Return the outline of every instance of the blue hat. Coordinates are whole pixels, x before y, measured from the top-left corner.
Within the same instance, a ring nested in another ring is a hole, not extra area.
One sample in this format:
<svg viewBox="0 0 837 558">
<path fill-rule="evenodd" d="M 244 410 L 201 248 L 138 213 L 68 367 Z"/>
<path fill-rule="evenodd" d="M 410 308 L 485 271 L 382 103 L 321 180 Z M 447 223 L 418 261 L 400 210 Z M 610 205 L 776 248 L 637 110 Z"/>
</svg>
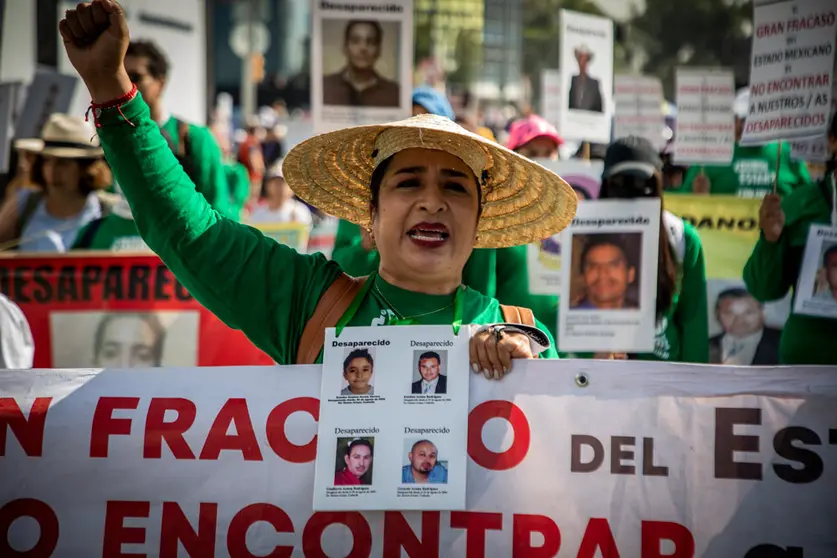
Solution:
<svg viewBox="0 0 837 558">
<path fill-rule="evenodd" d="M 414 89 L 412 97 L 412 104 L 421 106 L 431 114 L 445 117 L 452 120 L 456 118 L 452 107 L 444 94 L 428 86 L 420 86 Z"/>
</svg>

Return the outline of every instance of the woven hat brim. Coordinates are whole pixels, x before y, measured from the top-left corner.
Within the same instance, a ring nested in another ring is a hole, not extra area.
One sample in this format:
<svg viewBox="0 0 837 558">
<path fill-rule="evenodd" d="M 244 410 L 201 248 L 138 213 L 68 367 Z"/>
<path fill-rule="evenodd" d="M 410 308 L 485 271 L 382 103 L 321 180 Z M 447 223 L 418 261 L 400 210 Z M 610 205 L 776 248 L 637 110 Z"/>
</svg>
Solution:
<svg viewBox="0 0 837 558">
<path fill-rule="evenodd" d="M 329 214 L 364 227 L 370 227 L 369 205 L 371 200 L 370 182 L 374 167 L 376 141 L 381 133 L 410 136 L 420 139 L 425 148 L 452 152 L 475 149 L 483 152 L 487 174 L 482 188 L 483 208 L 479 224 L 476 248 L 501 248 L 537 242 L 559 232 L 568 226 L 575 215 L 578 201 L 576 195 L 568 183 L 546 168 L 481 136 L 471 133 L 451 122 L 443 122 L 438 117 L 425 119 L 418 117 L 399 122 L 342 129 L 312 137 L 294 147 L 284 159 L 283 168 L 285 179 L 295 194 L 307 203 Z"/>
</svg>

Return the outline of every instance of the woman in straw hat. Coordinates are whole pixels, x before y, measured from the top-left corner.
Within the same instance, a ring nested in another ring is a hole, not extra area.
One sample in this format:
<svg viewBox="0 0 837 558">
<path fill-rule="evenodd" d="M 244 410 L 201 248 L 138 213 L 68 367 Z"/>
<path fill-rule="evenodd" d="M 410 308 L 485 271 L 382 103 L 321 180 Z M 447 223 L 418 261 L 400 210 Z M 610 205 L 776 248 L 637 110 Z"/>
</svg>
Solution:
<svg viewBox="0 0 837 558">
<path fill-rule="evenodd" d="M 63 252 L 70 249 L 80 229 L 89 222 L 101 216 L 103 204 L 97 193 L 111 186 L 112 176 L 98 141 L 91 142 L 91 137 L 95 137 L 95 130 L 81 118 L 58 113 L 51 115 L 44 127 L 40 138 L 18 140 L 15 144 L 16 149 L 36 153 L 37 157 L 32 170 L 33 181 L 44 185 L 44 191 L 22 189 L 0 209 L 0 243 L 16 244 L 21 252 Z"/>
<path fill-rule="evenodd" d="M 574 215 L 577 200 L 570 187 L 555 174 L 479 136 L 467 132 L 448 119 L 425 115 L 389 125 L 363 126 L 313 137 L 294 148 L 284 160 L 285 179 L 302 200 L 371 230 L 382 258 L 378 272 L 365 280 L 336 325 L 365 326 L 376 324 L 496 324 L 505 320 L 497 301 L 461 285 L 462 270 L 474 246 L 497 247 L 521 244 L 544 238 L 566 227 Z M 199 301 L 232 327 L 243 330 L 250 339 L 279 363 L 320 362 L 324 322 L 314 320 L 336 285 L 350 291 L 361 282 L 344 276 L 339 266 L 320 255 L 302 255 L 216 213 L 198 193 L 178 164 L 121 65 L 129 36 L 122 8 L 110 0 L 97 0 L 67 12 L 59 27 L 70 59 L 90 90 L 103 147 L 130 204 L 141 236 Z M 489 377 L 500 377 L 511 368 L 511 359 L 557 355 L 550 339 L 539 328 L 482 328 L 471 338 L 471 367 Z M 320 342 L 304 345 L 308 323 L 315 323 L 314 335 Z M 305 358 L 313 345 L 314 357 Z"/>
</svg>

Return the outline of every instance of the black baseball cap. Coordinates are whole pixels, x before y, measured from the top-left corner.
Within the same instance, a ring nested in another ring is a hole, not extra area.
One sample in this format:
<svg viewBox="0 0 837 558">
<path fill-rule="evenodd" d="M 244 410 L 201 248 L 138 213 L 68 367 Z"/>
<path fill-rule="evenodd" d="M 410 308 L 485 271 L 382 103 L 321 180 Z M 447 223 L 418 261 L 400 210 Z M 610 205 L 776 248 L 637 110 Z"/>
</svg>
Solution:
<svg viewBox="0 0 837 558">
<path fill-rule="evenodd" d="M 636 136 L 629 136 L 615 140 L 609 145 L 604 157 L 604 168 L 602 176 L 603 179 L 619 174 L 629 174 L 645 178 L 649 178 L 662 169 L 662 162 L 656 150 L 650 141 L 642 137 Z"/>
</svg>

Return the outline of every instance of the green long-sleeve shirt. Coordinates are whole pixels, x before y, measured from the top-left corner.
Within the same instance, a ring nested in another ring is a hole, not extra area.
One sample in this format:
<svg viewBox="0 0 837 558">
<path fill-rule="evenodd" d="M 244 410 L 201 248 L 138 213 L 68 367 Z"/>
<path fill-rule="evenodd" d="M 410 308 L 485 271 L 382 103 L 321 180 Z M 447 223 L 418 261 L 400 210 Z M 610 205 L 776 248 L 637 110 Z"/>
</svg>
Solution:
<svg viewBox="0 0 837 558">
<path fill-rule="evenodd" d="M 188 124 L 188 135 L 191 157 L 192 179 L 197 191 L 203 195 L 211 206 L 226 216 L 237 219 L 230 204 L 230 190 L 220 148 L 208 128 L 193 124 Z M 171 116 L 161 128 L 171 140 L 173 149 L 179 149 L 178 120 Z"/>
<path fill-rule="evenodd" d="M 735 146 L 732 162 L 728 165 L 697 165 L 690 167 L 684 178 L 682 187 L 675 192 L 684 193 L 692 193 L 693 180 L 702 170 L 710 181 L 710 194 L 734 195 L 747 198 L 760 198 L 772 191 L 776 172 L 778 143 L 770 143 L 760 146 Z M 804 161 L 792 161 L 790 145 L 783 141 L 781 155 L 779 159 L 779 171 L 777 193 L 783 197 L 799 187 L 812 182 Z"/>
<path fill-rule="evenodd" d="M 526 245 L 508 248 L 496 249 L 474 249 L 463 271 L 463 284 L 490 297 L 494 297 L 502 304 L 526 307 L 532 310 L 536 318 L 546 325 L 554 337 L 557 333 L 558 296 L 534 295 L 529 292 L 527 266 L 527 256 Z M 359 226 L 341 220 L 338 226 L 332 258 L 349 274 L 355 276 L 368 275 L 378 269 L 379 257 L 377 250 L 368 251 L 363 248 Z"/>
<path fill-rule="evenodd" d="M 319 254 L 304 255 L 265 236 L 256 229 L 224 217 L 200 195 L 173 155 L 141 96 L 137 96 L 121 107 L 121 113 L 135 125 L 127 124 L 118 110 L 103 110 L 98 133 L 106 156 L 131 207 L 137 228 L 144 240 L 196 299 L 231 328 L 242 330 L 254 344 L 280 364 L 294 364 L 303 329 L 313 313 L 320 298 L 342 270 L 338 264 Z M 353 326 L 387 325 L 393 316 L 392 305 L 404 316 L 415 316 L 437 308 L 441 310 L 416 318 L 420 325 L 441 325 L 453 322 L 453 295 L 431 295 L 405 291 L 378 278 L 349 324 Z M 463 323 L 483 324 L 501 322 L 503 318 L 498 301 L 464 286 Z M 558 357 L 550 334 L 551 348 L 539 356 L 548 358 Z"/>
<path fill-rule="evenodd" d="M 696 229 L 684 220 L 684 236 L 685 244 L 680 270 L 678 288 L 668 312 L 658 321 L 655 338 L 655 350 L 651 353 L 630 354 L 631 359 L 641 360 L 698 363 L 709 363 L 708 309 L 706 283 L 705 260 L 701 242 Z M 592 353 L 568 354 L 561 353 L 563 357 L 582 358 L 592 358 Z"/>
<path fill-rule="evenodd" d="M 768 302 L 784 298 L 790 289 L 795 289 L 798 280 L 807 237 L 812 224 L 830 224 L 831 204 L 835 202 L 826 182 L 802 187 L 782 199 L 782 207 L 785 217 L 785 224 L 780 238 L 774 243 L 769 242 L 761 235 L 744 269 L 744 281 L 749 292 L 759 301 Z M 783 328 L 779 351 L 779 364 L 837 364 L 837 320 L 799 315 L 791 313 Z"/>
<path fill-rule="evenodd" d="M 240 220 L 241 213 L 247 202 L 250 196 L 251 190 L 249 173 L 246 167 L 242 164 L 236 161 L 224 162 L 224 169 L 230 193 L 230 213 L 235 220 Z"/>
</svg>

